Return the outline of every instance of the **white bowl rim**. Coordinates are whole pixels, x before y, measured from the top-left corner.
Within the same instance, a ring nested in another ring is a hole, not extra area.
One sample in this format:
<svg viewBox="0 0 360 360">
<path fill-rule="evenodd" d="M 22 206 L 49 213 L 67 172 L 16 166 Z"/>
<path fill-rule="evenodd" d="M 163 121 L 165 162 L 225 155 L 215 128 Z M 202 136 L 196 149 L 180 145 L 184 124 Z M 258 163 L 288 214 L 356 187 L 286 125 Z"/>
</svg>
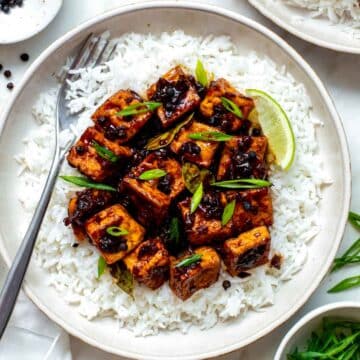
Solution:
<svg viewBox="0 0 360 360">
<path fill-rule="evenodd" d="M 338 302 L 330 303 L 316 308 L 305 315 L 301 319 L 295 323 L 282 340 L 279 346 L 275 355 L 274 360 L 281 360 L 281 358 L 287 345 L 294 335 L 309 322 L 314 319 L 329 311 L 337 309 L 354 308 L 358 308 L 360 311 L 360 303 L 352 301 L 340 301 Z"/>
<path fill-rule="evenodd" d="M 63 0 L 59 0 L 58 7 L 54 13 L 53 16 L 49 18 L 39 26 L 35 28 L 31 31 L 27 33 L 27 34 L 12 40 L 8 41 L 4 40 L 0 41 L 0 45 L 4 45 L 15 44 L 21 42 L 30 38 L 33 37 L 41 32 L 55 19 L 63 5 Z"/>
<path fill-rule="evenodd" d="M 89 29 L 94 25 L 107 19 L 125 14 L 148 9 L 179 9 L 199 11 L 203 11 L 235 21 L 248 27 L 263 35 L 273 42 L 289 55 L 312 81 L 319 92 L 330 114 L 336 128 L 344 161 L 344 170 L 345 174 L 344 185 L 344 211 L 339 220 L 339 225 L 335 237 L 336 241 L 323 271 L 319 272 L 306 293 L 302 294 L 295 306 L 280 317 L 270 325 L 241 343 L 234 344 L 209 351 L 196 358 L 190 355 L 180 358 L 184 360 L 196 359 L 197 360 L 215 357 L 237 350 L 263 337 L 281 325 L 303 306 L 325 276 L 339 247 L 344 232 L 351 200 L 351 180 L 350 157 L 343 125 L 331 97 L 320 79 L 308 63 L 284 40 L 275 33 L 264 26 L 253 20 L 235 12 L 213 5 L 183 1 L 179 3 L 171 1 L 158 1 L 147 2 L 127 5 L 108 11 L 81 24 L 65 34 L 44 50 L 38 58 L 30 66 L 3 112 L 0 119 L 0 137 L 3 128 L 17 98 L 23 91 L 25 87 L 46 58 L 71 39 L 82 32 Z M 65 322 L 63 318 L 52 313 L 51 309 L 34 294 L 25 279 L 23 287 L 25 292 L 35 305 L 52 320 L 64 329 L 70 334 L 95 347 L 110 353 L 129 358 L 141 360 L 159 360 L 155 357 L 136 354 L 129 351 L 106 345 L 98 342 L 86 334 L 73 328 Z M 9 268 L 12 262 L 0 234 L 0 253 Z"/>
<path fill-rule="evenodd" d="M 264 5 L 259 2 L 259 0 L 248 0 L 251 5 L 258 10 L 261 14 L 269 19 L 277 25 L 283 29 L 303 40 L 308 42 L 319 46 L 325 48 L 339 52 L 354 54 L 360 54 L 360 47 L 353 46 L 347 45 L 343 45 L 337 44 L 317 38 L 301 31 L 291 24 L 283 20 L 274 14 Z"/>
</svg>

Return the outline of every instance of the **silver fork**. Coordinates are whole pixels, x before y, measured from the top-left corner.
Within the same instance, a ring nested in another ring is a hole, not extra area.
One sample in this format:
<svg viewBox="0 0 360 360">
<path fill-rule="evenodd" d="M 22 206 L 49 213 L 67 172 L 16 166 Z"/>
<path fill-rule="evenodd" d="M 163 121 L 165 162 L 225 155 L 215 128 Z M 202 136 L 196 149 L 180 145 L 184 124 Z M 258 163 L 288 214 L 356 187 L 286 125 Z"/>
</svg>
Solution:
<svg viewBox="0 0 360 360">
<path fill-rule="evenodd" d="M 105 57 L 106 51 L 109 46 L 109 41 L 105 40 L 90 34 L 76 56 L 69 70 L 64 74 L 60 80 L 62 84 L 58 94 L 56 110 L 56 119 L 55 130 L 56 134 L 55 143 L 55 150 L 51 166 L 41 197 L 29 226 L 9 271 L 4 285 L 0 295 L 0 340 L 4 332 L 12 312 L 26 272 L 37 236 L 50 200 L 53 189 L 66 154 L 69 149 L 75 140 L 75 136 L 65 145 L 60 144 L 59 134 L 63 130 L 68 129 L 76 119 L 78 114 L 69 114 L 67 107 L 66 92 L 68 79 L 73 80 L 78 76 L 69 71 L 86 67 L 99 65 L 105 60 L 110 60 L 116 49 L 116 45 L 112 48 L 109 54 Z"/>
</svg>

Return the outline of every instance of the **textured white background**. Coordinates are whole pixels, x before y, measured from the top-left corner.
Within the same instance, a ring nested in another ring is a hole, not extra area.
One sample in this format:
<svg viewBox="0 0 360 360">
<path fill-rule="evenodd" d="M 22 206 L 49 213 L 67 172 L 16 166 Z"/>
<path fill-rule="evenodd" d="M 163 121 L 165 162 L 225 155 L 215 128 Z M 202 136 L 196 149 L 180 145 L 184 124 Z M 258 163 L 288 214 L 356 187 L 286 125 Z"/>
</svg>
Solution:
<svg viewBox="0 0 360 360">
<path fill-rule="evenodd" d="M 353 176 L 353 188 L 352 207 L 354 211 L 360 212 L 360 156 L 360 56 L 343 54 L 316 47 L 292 36 L 271 23 L 254 10 L 245 0 L 192 0 L 194 1 L 212 3 L 236 11 L 254 19 L 275 31 L 292 45 L 313 67 L 325 84 L 331 94 L 343 121 L 348 140 L 351 155 Z M 55 20 L 47 29 L 35 37 L 27 41 L 13 45 L 0 46 L 0 63 L 8 65 L 13 72 L 12 81 L 16 84 L 21 78 L 30 63 L 22 63 L 19 59 L 19 53 L 28 52 L 33 60 L 52 42 L 67 31 L 85 20 L 106 10 L 122 5 L 142 1 L 116 0 L 103 0 L 99 1 L 79 0 L 64 0 L 64 6 Z M 310 310 L 323 304 L 341 300 L 355 300 L 360 301 L 360 290 L 358 289 L 335 295 L 326 294 L 326 290 L 345 276 L 359 274 L 359 270 L 353 267 L 327 277 L 319 288 L 306 305 L 293 318 L 280 328 L 256 343 L 238 352 L 229 355 L 220 359 L 263 360 L 272 359 L 277 346 L 282 337 L 290 327 L 297 319 Z M 95 349 L 74 338 L 71 338 L 71 346 L 74 360 L 114 360 L 119 358 Z M 6 88 L 6 79 L 0 76 L 0 112 L 11 94 Z M 353 242 L 359 234 L 348 226 L 341 248 L 340 253 Z M 0 258 L 0 284 L 6 272 L 3 263 Z"/>
</svg>

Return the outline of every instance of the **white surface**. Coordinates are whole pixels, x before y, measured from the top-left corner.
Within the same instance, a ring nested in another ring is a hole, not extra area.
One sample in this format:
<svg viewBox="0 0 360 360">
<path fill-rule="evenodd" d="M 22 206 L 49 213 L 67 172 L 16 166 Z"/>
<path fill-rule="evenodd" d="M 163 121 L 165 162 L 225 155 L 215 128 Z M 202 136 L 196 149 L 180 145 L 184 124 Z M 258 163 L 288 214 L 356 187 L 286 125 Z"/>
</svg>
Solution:
<svg viewBox="0 0 360 360">
<path fill-rule="evenodd" d="M 309 10 L 286 5 L 283 1 L 277 0 L 247 0 L 254 6 L 264 15 L 286 30 L 299 37 L 314 44 L 327 48 L 356 54 L 360 54 L 360 29 L 351 29 L 345 24 L 332 24 L 328 18 L 322 17 L 312 18 Z"/>
<path fill-rule="evenodd" d="M 360 321 L 360 303 L 352 302 L 338 302 L 336 303 L 328 304 L 314 310 L 309 313 L 293 326 L 283 339 L 275 355 L 274 360 L 286 360 L 286 354 L 293 351 L 298 346 L 300 351 L 306 344 L 309 338 L 309 334 L 317 331 L 321 327 L 323 318 L 326 317 L 334 318 L 335 317 L 342 320 Z"/>
<path fill-rule="evenodd" d="M 288 36 L 291 43 L 296 46 L 315 68 L 328 86 L 334 97 L 348 132 L 351 152 L 355 156 L 360 150 L 360 144 L 357 138 L 356 123 L 356 108 L 360 99 L 359 89 L 360 75 L 358 70 L 360 66 L 360 57 L 338 54 L 317 48 Z M 3 64 L 16 62 L 11 67 L 15 74 L 15 80 L 19 79 L 25 69 L 25 65 L 17 61 L 19 53 L 23 51 L 29 51 L 33 58 L 44 48 L 67 29 L 80 22 L 85 18 L 100 11 L 102 5 L 95 9 L 85 6 L 85 0 L 78 0 L 75 5 L 72 0 L 66 0 L 63 8 L 55 22 L 51 24 L 48 31 L 44 32 L 35 38 L 27 42 L 13 46 L 0 47 L 0 59 Z M 244 349 L 242 359 L 271 359 L 275 349 L 282 335 L 295 319 L 295 316 L 288 324 L 271 335 Z M 304 309 L 310 309 L 320 304 L 342 299 L 360 300 L 359 291 L 355 290 L 346 293 L 335 295 L 327 295 L 325 291 L 340 278 L 350 273 L 355 274 L 355 269 L 349 269 L 335 274 L 331 278 L 326 280 Z M 73 354 L 75 359 L 115 359 L 116 357 L 105 354 L 86 345 L 76 339 L 72 339 Z M 222 5 L 239 11 L 261 20 L 265 24 L 270 24 L 251 10 L 244 0 L 233 1 L 223 0 Z M 354 203 L 352 208 L 356 211 L 360 209 L 358 198 L 360 187 L 354 187 Z M 354 240 L 356 235 L 354 231 L 349 230 L 342 248 L 347 246 Z M 5 83 L 3 79 L 0 83 L 0 98 L 6 99 Z M 354 172 L 354 185 L 359 179 L 359 164 L 353 164 Z M 240 358 L 239 352 L 228 357 L 235 359 Z M 114 3 L 125 3 L 120 1 L 110 1 Z M 280 35 L 285 33 L 279 30 Z M 104 6 L 111 4 L 105 2 Z"/>
<path fill-rule="evenodd" d="M 6 44 L 18 42 L 28 38 L 38 33 L 42 30 L 52 21 L 59 11 L 64 0 L 25 0 L 21 7 L 16 6 L 10 9 L 8 15 L 0 10 L 0 44 Z"/>
</svg>

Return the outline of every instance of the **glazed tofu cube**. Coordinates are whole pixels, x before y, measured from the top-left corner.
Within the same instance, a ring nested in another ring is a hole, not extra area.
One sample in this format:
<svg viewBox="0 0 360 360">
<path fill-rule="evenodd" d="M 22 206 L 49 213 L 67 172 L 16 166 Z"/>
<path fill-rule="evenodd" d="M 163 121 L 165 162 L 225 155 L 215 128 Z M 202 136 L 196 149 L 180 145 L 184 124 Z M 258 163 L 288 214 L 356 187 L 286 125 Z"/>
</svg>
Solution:
<svg viewBox="0 0 360 360">
<path fill-rule="evenodd" d="M 261 226 L 240 234 L 238 237 L 230 239 L 224 242 L 223 251 L 223 259 L 229 273 L 233 276 L 239 275 L 242 272 L 264 264 L 268 262 L 268 257 L 270 249 L 270 235 L 267 228 L 265 226 Z"/>
<path fill-rule="evenodd" d="M 178 267 L 177 266 L 180 262 L 189 257 L 189 254 L 179 259 L 172 258 L 171 260 L 169 285 L 172 290 L 180 299 L 185 300 L 192 296 L 196 291 L 209 287 L 216 282 L 219 276 L 220 268 L 220 257 L 214 249 L 210 247 L 199 247 L 193 253 L 201 255 L 201 259 L 199 261 L 188 266 Z"/>
<path fill-rule="evenodd" d="M 205 97 L 200 105 L 200 110 L 203 116 L 208 118 L 212 118 L 215 123 L 217 118 L 220 123 L 223 120 L 227 120 L 226 115 L 225 117 L 221 116 L 229 112 L 222 106 L 222 102 L 221 98 L 224 97 L 230 100 L 236 104 L 241 110 L 243 115 L 242 119 L 247 119 L 249 114 L 254 107 L 254 103 L 252 99 L 247 97 L 243 95 L 234 88 L 230 84 L 227 80 L 222 78 L 211 82 Z M 241 122 L 238 122 L 230 126 L 230 129 L 234 131 L 239 129 L 241 125 Z M 236 116 L 232 121 L 236 121 Z"/>
<path fill-rule="evenodd" d="M 77 142 L 70 150 L 67 159 L 68 163 L 73 167 L 77 168 L 83 174 L 95 181 L 100 182 L 112 176 L 121 162 L 132 155 L 131 149 L 106 139 L 103 134 L 93 127 L 89 127 Z M 99 154 L 94 145 L 94 142 L 112 152 L 118 158 L 116 162 L 108 160 L 101 156 Z"/>
<path fill-rule="evenodd" d="M 191 199 L 187 198 L 178 204 L 182 217 L 185 228 L 185 232 L 189 242 L 193 245 L 200 245 L 216 243 L 232 236 L 233 230 L 231 222 L 224 226 L 222 226 L 221 221 L 223 211 L 225 204 L 220 203 L 220 195 L 216 193 L 214 194 L 205 194 L 197 210 L 192 214 L 190 214 L 190 209 Z"/>
<path fill-rule="evenodd" d="M 176 197 L 185 189 L 185 185 L 182 176 L 180 164 L 175 160 L 166 156 L 158 155 L 152 153 L 144 159 L 144 161 L 131 170 L 130 174 L 124 177 L 120 187 L 122 192 L 128 194 L 136 209 L 139 221 L 144 225 L 156 224 L 157 225 L 161 224 L 167 213 L 171 202 Z M 151 180 L 140 180 L 139 177 L 143 172 L 153 169 L 162 169 L 167 173 L 164 177 Z"/>
<path fill-rule="evenodd" d="M 136 222 L 122 205 L 117 204 L 99 212 L 85 222 L 85 229 L 92 243 L 96 246 L 107 263 L 108 264 L 112 264 L 122 259 L 138 245 L 144 240 L 145 230 L 141 225 Z M 128 235 L 118 236 L 110 235 L 107 230 L 112 227 L 117 227 L 128 232 Z"/>
<path fill-rule="evenodd" d="M 145 125 L 152 116 L 152 112 L 150 111 L 136 115 L 124 116 L 116 115 L 119 111 L 123 110 L 129 106 L 144 102 L 136 92 L 129 90 L 120 90 L 104 102 L 95 112 L 92 116 L 92 119 L 95 123 L 97 128 L 104 132 L 106 138 L 110 140 L 116 140 L 119 144 L 127 142 L 135 136 Z"/>
<path fill-rule="evenodd" d="M 219 146 L 219 142 L 212 142 L 196 140 L 190 140 L 189 135 L 193 133 L 218 131 L 217 129 L 201 123 L 197 122 L 191 122 L 188 126 L 184 126 L 179 132 L 171 144 L 170 149 L 176 154 L 183 157 L 186 160 L 194 163 L 200 166 L 208 168 L 212 163 L 216 152 Z"/>
<path fill-rule="evenodd" d="M 96 213 L 102 210 L 114 200 L 114 195 L 110 192 L 101 190 L 91 189 L 87 189 L 76 193 L 75 196 L 70 199 L 68 207 L 68 218 L 65 219 L 65 223 L 71 224 L 75 237 L 80 241 L 86 240 L 87 236 L 84 227 L 84 222 Z"/>
<path fill-rule="evenodd" d="M 129 271 L 133 274 L 134 278 L 140 283 L 144 284 L 151 289 L 157 289 L 168 279 L 170 259 L 168 252 L 159 238 L 145 241 L 138 245 L 136 249 L 124 258 L 124 262 Z"/>
<path fill-rule="evenodd" d="M 157 109 L 157 114 L 164 128 L 168 128 L 176 122 L 182 117 L 196 108 L 200 104 L 200 99 L 195 86 L 195 81 L 193 77 L 186 74 L 185 73 L 181 66 L 176 66 L 160 78 L 157 83 L 153 84 L 147 91 L 148 98 L 154 101 L 161 102 L 163 105 Z"/>
<path fill-rule="evenodd" d="M 262 188 L 258 189 L 237 192 L 233 191 L 228 191 L 222 194 L 222 203 L 228 203 L 233 200 L 236 199 L 236 204 L 233 216 L 231 222 L 236 235 L 241 232 L 260 226 L 271 226 L 273 222 L 273 218 L 272 201 L 269 189 L 267 188 Z"/>
<path fill-rule="evenodd" d="M 235 179 L 242 178 L 265 178 L 267 174 L 266 164 L 264 160 L 267 147 L 267 138 L 262 136 L 257 137 L 243 136 L 238 137 L 235 137 L 225 143 L 224 149 L 223 149 L 217 173 L 217 180 Z"/>
</svg>

